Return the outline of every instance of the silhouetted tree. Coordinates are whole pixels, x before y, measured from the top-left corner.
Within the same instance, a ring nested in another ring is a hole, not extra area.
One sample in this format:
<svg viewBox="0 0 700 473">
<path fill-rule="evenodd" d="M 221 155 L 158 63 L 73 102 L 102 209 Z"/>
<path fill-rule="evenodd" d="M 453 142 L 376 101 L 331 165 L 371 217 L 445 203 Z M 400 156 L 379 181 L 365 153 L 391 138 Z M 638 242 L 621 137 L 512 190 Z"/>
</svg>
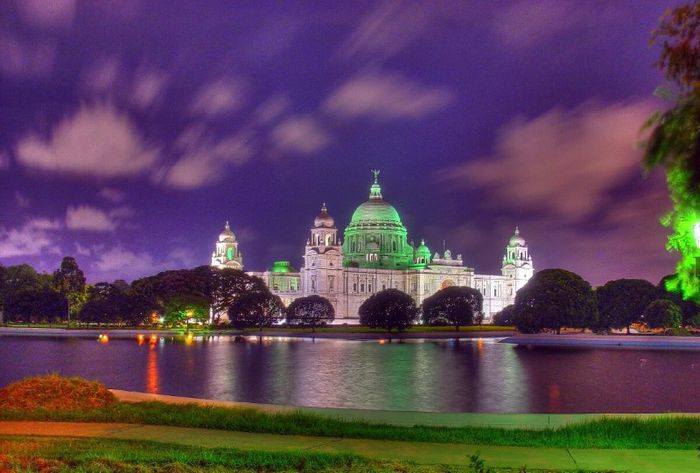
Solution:
<svg viewBox="0 0 700 473">
<path fill-rule="evenodd" d="M 515 324 L 519 331 L 526 333 L 540 332 L 544 329 L 556 330 L 559 334 L 562 327 L 575 327 L 580 328 L 596 326 L 597 320 L 597 308 L 594 294 L 589 283 L 575 273 L 561 269 L 546 269 L 536 273 L 516 294 L 515 303 Z"/>
<path fill-rule="evenodd" d="M 650 328 L 679 328 L 682 320 L 680 308 L 673 302 L 665 299 L 659 299 L 650 303 L 644 312 L 643 316 L 646 323 Z"/>
<path fill-rule="evenodd" d="M 267 287 L 262 279 L 247 274 L 240 270 L 228 268 L 222 269 L 212 268 L 211 277 L 211 294 L 210 298 L 214 319 L 214 323 L 218 323 L 221 315 L 226 313 L 231 305 L 243 294 L 250 292 L 268 291 Z"/>
<path fill-rule="evenodd" d="M 666 282 L 675 277 L 675 275 L 667 275 L 662 278 L 657 286 L 659 293 L 658 299 L 666 299 L 672 301 L 680 308 L 682 315 L 684 325 L 697 325 L 699 315 L 700 317 L 700 305 L 693 300 L 688 299 L 684 299 L 680 293 L 668 291 L 666 288 Z"/>
<path fill-rule="evenodd" d="M 36 323 L 42 321 L 52 321 L 58 319 L 62 320 L 67 318 L 67 302 L 64 296 L 49 287 L 43 287 L 41 288 L 32 288 L 15 291 L 9 294 L 5 302 L 5 317 L 8 322 L 25 323 Z"/>
<path fill-rule="evenodd" d="M 659 289 L 648 281 L 637 279 L 620 279 L 607 282 L 604 286 L 599 287 L 595 290 L 599 315 L 597 328 L 604 329 L 626 327 L 629 334 L 631 324 L 640 321 L 647 306 L 659 296 Z"/>
<path fill-rule="evenodd" d="M 501 311 L 494 315 L 493 321 L 494 325 L 507 326 L 514 325 L 515 323 L 514 316 L 515 318 L 515 310 L 514 303 L 503 308 Z"/>
<path fill-rule="evenodd" d="M 335 317 L 335 312 L 333 306 L 326 298 L 316 295 L 312 295 L 305 297 L 297 298 L 288 306 L 285 312 L 288 324 L 304 327 L 310 327 L 315 333 L 315 328 L 332 322 Z"/>
<path fill-rule="evenodd" d="M 437 292 L 423 301 L 422 308 L 423 323 L 427 325 L 453 325 L 457 332 L 459 329 L 460 325 L 473 325 L 475 318 L 482 312 L 483 296 L 479 291 L 473 288 L 457 286 L 451 286 L 442 289 Z"/>
<path fill-rule="evenodd" d="M 281 299 L 267 290 L 263 291 L 248 292 L 240 295 L 228 309 L 229 322 L 237 329 L 242 329 L 255 327 L 260 330 L 264 327 L 269 327 L 282 320 L 284 309 Z"/>
<path fill-rule="evenodd" d="M 383 328 L 390 332 L 394 329 L 400 331 L 404 330 L 412 325 L 418 316 L 418 310 L 414 300 L 407 294 L 396 289 L 387 289 L 376 293 L 363 302 L 359 309 L 360 324 L 366 326 L 376 328 Z"/>
<path fill-rule="evenodd" d="M 59 269 L 54 272 L 53 279 L 54 288 L 65 297 L 68 302 L 69 323 L 71 316 L 75 317 L 86 300 L 87 296 L 85 289 L 86 285 L 86 279 L 83 272 L 79 267 L 74 257 L 67 256 L 63 258 Z"/>
</svg>

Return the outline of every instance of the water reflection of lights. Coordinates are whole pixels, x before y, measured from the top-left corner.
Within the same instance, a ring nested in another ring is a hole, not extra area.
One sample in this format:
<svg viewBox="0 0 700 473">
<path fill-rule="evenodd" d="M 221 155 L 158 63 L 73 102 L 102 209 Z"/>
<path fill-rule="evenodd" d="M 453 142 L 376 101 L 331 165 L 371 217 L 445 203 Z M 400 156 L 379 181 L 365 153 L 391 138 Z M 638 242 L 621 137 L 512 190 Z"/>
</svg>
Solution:
<svg viewBox="0 0 700 473">
<path fill-rule="evenodd" d="M 188 346 L 193 344 L 194 342 L 194 337 L 192 333 L 188 333 L 185 338 L 185 344 L 188 345 Z"/>
<path fill-rule="evenodd" d="M 139 334 L 137 337 L 138 345 L 141 346 L 144 342 L 145 338 L 143 334 Z"/>
<path fill-rule="evenodd" d="M 157 351 L 155 348 L 154 344 L 151 344 L 149 349 L 147 363 L 146 378 L 147 392 L 152 393 L 159 393 L 159 380 Z"/>
<path fill-rule="evenodd" d="M 383 345 L 387 342 L 383 339 L 380 339 L 379 342 L 380 345 Z"/>
<path fill-rule="evenodd" d="M 156 335 L 154 334 L 152 335 L 151 335 L 149 339 L 149 343 L 152 345 L 155 345 L 158 339 Z"/>
<path fill-rule="evenodd" d="M 103 344 L 107 344 L 109 342 L 109 338 L 107 334 L 100 334 L 98 337 L 98 341 Z"/>
<path fill-rule="evenodd" d="M 478 338 L 476 342 L 477 350 L 480 354 L 483 352 L 484 346 L 484 342 L 482 338 Z"/>
</svg>

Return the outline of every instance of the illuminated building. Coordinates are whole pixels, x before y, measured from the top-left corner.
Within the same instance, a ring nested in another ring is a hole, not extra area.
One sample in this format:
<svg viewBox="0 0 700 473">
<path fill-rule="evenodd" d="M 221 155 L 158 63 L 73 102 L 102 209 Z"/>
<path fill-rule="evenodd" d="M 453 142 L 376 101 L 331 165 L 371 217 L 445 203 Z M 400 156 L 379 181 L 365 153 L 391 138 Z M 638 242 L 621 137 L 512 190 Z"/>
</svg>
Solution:
<svg viewBox="0 0 700 473">
<path fill-rule="evenodd" d="M 469 286 L 482 292 L 485 320 L 514 302 L 515 294 L 533 275 L 533 263 L 526 244 L 517 227 L 506 245 L 500 275 L 481 275 L 463 264 L 462 255 L 453 256 L 450 250 L 433 254 L 422 239 L 418 247 L 408 240 L 408 233 L 396 209 L 384 200 L 378 180 L 379 171 L 375 171 L 368 200 L 358 206 L 344 232 L 343 242 L 338 237 L 338 229 L 325 204 L 315 219 L 305 247 L 303 267 L 298 271 L 285 261 L 275 262 L 269 271 L 248 273 L 261 277 L 272 291 L 287 304 L 296 298 L 314 294 L 327 298 L 336 310 L 336 323 L 357 323 L 359 306 L 372 294 L 385 289 L 394 288 L 410 294 L 418 305 L 427 297 L 448 286 Z M 235 239 L 228 225 L 220 236 L 212 261 L 213 266 L 242 268 L 243 264 Z"/>
</svg>

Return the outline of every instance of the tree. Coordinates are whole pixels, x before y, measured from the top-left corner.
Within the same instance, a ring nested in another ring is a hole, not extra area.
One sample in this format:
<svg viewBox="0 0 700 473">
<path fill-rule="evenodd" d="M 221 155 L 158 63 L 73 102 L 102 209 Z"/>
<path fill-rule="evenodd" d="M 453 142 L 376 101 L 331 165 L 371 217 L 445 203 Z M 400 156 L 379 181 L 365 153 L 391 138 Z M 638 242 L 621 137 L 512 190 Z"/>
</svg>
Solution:
<svg viewBox="0 0 700 473">
<path fill-rule="evenodd" d="M 70 323 L 70 316 L 76 316 L 85 302 L 87 298 L 85 289 L 86 285 L 86 279 L 83 272 L 79 267 L 74 257 L 65 256 L 62 260 L 61 264 L 58 270 L 54 272 L 53 279 L 54 288 L 65 297 L 68 302 L 69 318 Z"/>
<path fill-rule="evenodd" d="M 12 292 L 7 298 L 5 302 L 5 317 L 8 322 L 25 323 L 36 323 L 44 320 L 48 321 L 52 321 L 56 319 L 65 319 L 67 316 L 67 302 L 64 296 L 48 287 L 41 288 L 32 288 L 24 289 Z"/>
<path fill-rule="evenodd" d="M 424 300 L 422 306 L 423 323 L 427 325 L 432 325 L 449 324 L 454 326 L 457 332 L 459 329 L 460 325 L 473 325 L 475 318 L 482 312 L 483 296 L 479 291 L 469 287 L 451 286 L 442 289 Z"/>
<path fill-rule="evenodd" d="M 228 314 L 230 322 L 235 328 L 240 329 L 255 327 L 260 330 L 264 327 L 269 327 L 283 319 L 284 307 L 280 298 L 266 290 L 245 293 L 239 296 L 228 309 Z"/>
<path fill-rule="evenodd" d="M 680 308 L 674 302 L 664 299 L 658 299 L 649 304 L 644 313 L 644 320 L 650 328 L 679 328 L 682 320 Z"/>
<path fill-rule="evenodd" d="M 515 324 L 518 330 L 525 333 L 532 333 L 541 331 L 545 329 L 556 330 L 559 334 L 563 326 L 583 328 L 595 326 L 597 316 L 597 309 L 594 294 L 589 283 L 575 273 L 561 269 L 547 269 L 538 272 L 517 292 L 514 305 L 515 315 Z"/>
<path fill-rule="evenodd" d="M 201 294 L 184 293 L 180 295 L 171 295 L 165 304 L 163 310 L 163 315 L 166 323 L 173 325 L 177 325 L 185 323 L 187 332 L 189 332 L 189 326 L 192 321 L 202 323 L 207 321 L 208 317 L 208 300 Z"/>
<path fill-rule="evenodd" d="M 376 328 L 383 328 L 390 332 L 394 329 L 401 331 L 411 326 L 419 314 L 414 300 L 407 294 L 396 289 L 387 289 L 376 293 L 363 302 L 359 309 L 360 324 L 366 326 Z"/>
<path fill-rule="evenodd" d="M 315 333 L 315 328 L 320 325 L 325 325 L 332 322 L 335 317 L 335 313 L 333 305 L 326 298 L 316 295 L 309 296 L 295 299 L 286 309 L 287 321 L 290 325 L 297 325 L 303 327 L 310 327 Z"/>
<path fill-rule="evenodd" d="M 640 321 L 646 307 L 659 296 L 659 291 L 657 287 L 645 280 L 633 279 L 621 279 L 611 281 L 596 289 L 596 294 L 599 316 L 598 328 L 605 329 L 626 327 L 629 334 L 631 324 Z"/>
<path fill-rule="evenodd" d="M 681 293 L 675 292 L 671 292 L 666 289 L 667 283 L 675 277 L 675 275 L 667 275 L 662 278 L 658 284 L 657 287 L 659 291 L 658 299 L 666 299 L 671 301 L 678 305 L 682 312 L 683 324 L 696 326 L 700 312 L 700 305 L 693 300 L 683 298 Z"/>
<path fill-rule="evenodd" d="M 499 312 L 494 316 L 493 321 L 494 325 L 503 326 L 508 326 L 516 324 L 514 320 L 515 314 L 515 308 L 513 304 L 512 304 L 505 307 Z"/>
<path fill-rule="evenodd" d="M 218 323 L 222 314 L 225 314 L 230 306 L 243 294 L 250 292 L 259 292 L 268 290 L 263 280 L 258 277 L 249 275 L 240 270 L 228 268 L 223 269 L 211 268 L 211 294 L 210 298 L 214 318 L 213 322 Z"/>
<path fill-rule="evenodd" d="M 671 251 L 678 251 L 681 256 L 674 276 L 666 281 L 666 289 L 681 294 L 684 299 L 700 302 L 700 279 L 697 273 L 700 263 L 700 251 L 695 242 L 694 227 L 700 220 L 700 1 L 680 6 L 666 13 L 659 27 L 652 33 L 652 42 L 661 43 L 661 55 L 657 65 L 674 87 L 674 92 L 664 94 L 674 103 L 666 111 L 654 113 L 646 125 L 652 128 L 650 137 L 646 145 L 644 163 L 647 168 L 663 167 L 666 172 L 668 189 L 673 205 L 673 210 L 661 220 L 664 225 L 672 228 L 673 232 L 668 239 L 667 248 Z"/>
</svg>

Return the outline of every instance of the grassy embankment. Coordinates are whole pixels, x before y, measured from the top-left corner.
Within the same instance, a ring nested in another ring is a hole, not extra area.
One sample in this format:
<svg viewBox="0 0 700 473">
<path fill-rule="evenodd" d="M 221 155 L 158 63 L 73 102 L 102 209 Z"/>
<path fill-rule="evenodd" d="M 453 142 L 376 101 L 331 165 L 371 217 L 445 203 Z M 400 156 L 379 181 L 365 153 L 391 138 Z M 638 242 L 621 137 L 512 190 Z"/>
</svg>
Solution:
<svg viewBox="0 0 700 473">
<path fill-rule="evenodd" d="M 544 430 L 508 429 L 488 427 L 462 427 L 454 428 L 421 426 L 407 427 L 340 420 L 302 412 L 268 413 L 255 409 L 214 407 L 194 405 L 176 405 L 159 402 L 121 403 L 100 384 L 83 380 L 49 375 L 20 381 L 0 390 L 0 420 L 37 420 L 93 422 L 116 422 L 216 429 L 222 430 L 293 435 L 469 444 L 536 447 L 655 449 L 695 449 L 700 439 L 700 417 L 607 418 Z"/>
</svg>

